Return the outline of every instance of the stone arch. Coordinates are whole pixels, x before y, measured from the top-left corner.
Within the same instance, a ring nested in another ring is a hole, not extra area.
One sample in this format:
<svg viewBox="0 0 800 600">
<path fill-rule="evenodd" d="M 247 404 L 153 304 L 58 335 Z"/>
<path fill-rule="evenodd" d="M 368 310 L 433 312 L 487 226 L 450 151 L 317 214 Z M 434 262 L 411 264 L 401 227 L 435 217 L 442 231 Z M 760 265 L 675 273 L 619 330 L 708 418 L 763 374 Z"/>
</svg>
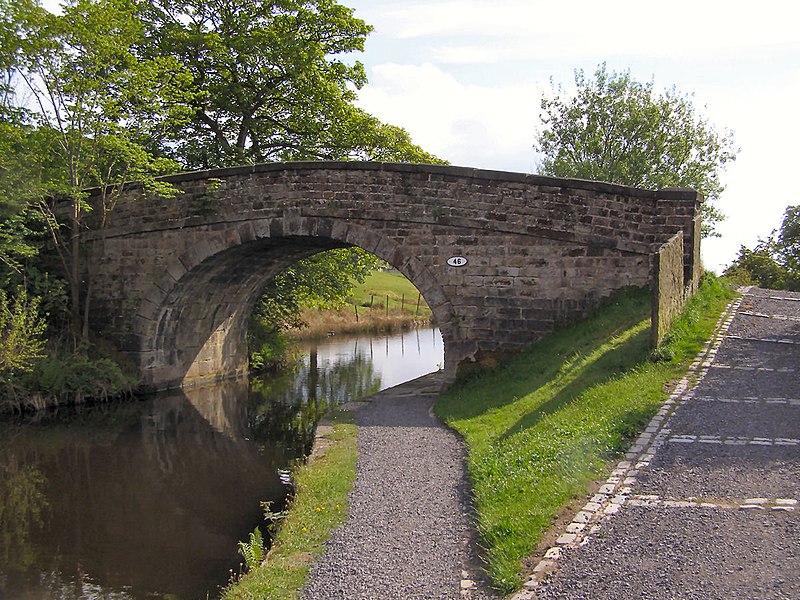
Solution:
<svg viewBox="0 0 800 600">
<path fill-rule="evenodd" d="M 454 371 L 457 366 L 453 351 L 462 339 L 451 301 L 438 281 L 418 258 L 412 255 L 397 241 L 360 225 L 336 219 L 309 217 L 289 213 L 279 217 L 244 221 L 204 236 L 203 241 L 172 260 L 137 308 L 135 320 L 141 333 L 140 366 L 146 383 L 162 388 L 194 385 L 216 379 L 243 374 L 247 370 L 246 334 L 247 320 L 266 281 L 297 260 L 329 249 L 357 246 L 374 254 L 396 268 L 415 285 L 431 308 L 444 340 L 446 371 Z"/>
</svg>

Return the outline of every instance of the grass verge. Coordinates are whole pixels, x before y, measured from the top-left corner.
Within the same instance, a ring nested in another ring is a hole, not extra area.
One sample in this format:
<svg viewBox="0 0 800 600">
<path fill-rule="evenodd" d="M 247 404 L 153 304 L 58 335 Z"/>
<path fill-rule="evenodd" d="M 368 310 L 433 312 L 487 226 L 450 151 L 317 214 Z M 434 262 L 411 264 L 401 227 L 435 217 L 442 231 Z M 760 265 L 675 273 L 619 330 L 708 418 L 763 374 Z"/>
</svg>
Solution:
<svg viewBox="0 0 800 600">
<path fill-rule="evenodd" d="M 356 428 L 350 412 L 334 411 L 329 417 L 334 430 L 325 436 L 324 451 L 313 454 L 305 464 L 296 469 L 294 476 L 296 493 L 285 519 L 280 522 L 266 560 L 258 567 L 249 571 L 226 588 L 223 598 L 227 600 L 271 600 L 296 598 L 305 581 L 307 572 L 313 558 L 321 552 L 332 530 L 344 523 L 347 513 L 347 495 L 354 483 L 357 451 Z"/>
<path fill-rule="evenodd" d="M 496 589 L 510 593 L 523 583 L 522 560 L 532 554 L 561 509 L 573 498 L 585 496 L 592 482 L 607 473 L 614 458 L 621 455 L 666 399 L 671 385 L 684 374 L 690 362 L 713 332 L 719 316 L 735 293 L 724 282 L 706 276 L 700 290 L 671 329 L 662 347 L 654 354 L 648 348 L 650 299 L 647 289 L 624 294 L 603 306 L 593 317 L 549 335 L 509 362 L 460 381 L 436 402 L 435 411 L 440 418 L 462 435 L 468 448 L 468 466 L 477 514 L 477 526 L 488 573 Z"/>
<path fill-rule="evenodd" d="M 390 309 L 395 306 L 401 308 L 401 303 L 405 300 L 405 310 L 409 312 L 415 312 L 419 291 L 409 280 L 399 273 L 388 271 L 375 271 L 369 274 L 364 282 L 356 285 L 351 295 L 351 300 L 357 304 L 365 307 L 369 306 L 385 308 L 387 295 L 389 297 Z M 419 313 L 429 317 L 431 312 L 423 298 L 419 307 Z"/>
<path fill-rule="evenodd" d="M 324 337 L 331 331 L 340 334 L 349 334 L 365 332 L 389 332 L 406 330 L 429 324 L 432 319 L 432 312 L 413 284 L 399 273 L 382 271 L 376 271 L 367 276 L 363 283 L 357 283 L 345 306 L 340 309 L 321 310 L 307 309 L 303 310 L 302 319 L 308 324 L 305 328 L 291 332 L 293 339 L 314 339 Z"/>
</svg>

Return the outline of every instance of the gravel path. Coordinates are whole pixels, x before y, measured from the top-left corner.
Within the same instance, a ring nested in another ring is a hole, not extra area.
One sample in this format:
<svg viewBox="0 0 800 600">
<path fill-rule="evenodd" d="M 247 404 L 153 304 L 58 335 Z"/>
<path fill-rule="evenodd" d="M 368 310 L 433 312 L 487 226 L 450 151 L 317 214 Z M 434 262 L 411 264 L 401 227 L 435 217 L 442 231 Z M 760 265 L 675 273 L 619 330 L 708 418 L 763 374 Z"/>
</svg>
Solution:
<svg viewBox="0 0 800 600">
<path fill-rule="evenodd" d="M 462 587 L 482 587 L 475 561 L 468 486 L 464 469 L 464 450 L 460 441 L 431 414 L 431 407 L 442 385 L 439 375 L 435 374 L 382 392 L 372 397 L 356 411 L 359 452 L 356 483 L 350 495 L 350 509 L 346 523 L 334 533 L 321 558 L 313 565 L 302 598 L 309 600 L 455 599 L 459 598 L 488 599 L 492 594 L 476 589 L 462 593 Z"/>
<path fill-rule="evenodd" d="M 699 368 L 704 375 L 694 389 L 680 389 L 597 494 L 585 507 L 538 568 L 538 572 L 515 598 L 562 599 L 726 599 L 731 598 L 800 599 L 800 315 L 800 293 L 776 292 L 754 288 L 747 291 L 726 329 L 720 345 Z"/>
</svg>

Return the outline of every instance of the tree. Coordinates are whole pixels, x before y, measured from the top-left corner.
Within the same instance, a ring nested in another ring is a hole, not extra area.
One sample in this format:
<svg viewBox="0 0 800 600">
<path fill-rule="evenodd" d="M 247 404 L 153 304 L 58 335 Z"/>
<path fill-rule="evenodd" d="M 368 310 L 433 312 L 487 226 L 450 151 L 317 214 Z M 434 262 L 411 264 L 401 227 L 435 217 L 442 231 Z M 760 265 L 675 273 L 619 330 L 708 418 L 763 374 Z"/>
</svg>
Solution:
<svg viewBox="0 0 800 600">
<path fill-rule="evenodd" d="M 170 194 L 172 187 L 156 181 L 155 175 L 177 170 L 177 163 L 154 155 L 145 145 L 186 116 L 186 86 L 192 79 L 169 57 L 140 58 L 134 51 L 144 38 L 144 29 L 134 0 L 70 0 L 61 6 L 62 15 L 51 14 L 32 0 L 3 1 L 1 5 L 5 48 L 10 48 L 7 71 L 23 82 L 22 109 L 28 114 L 25 142 L 36 145 L 27 148 L 32 164 L 23 172 L 28 180 L 37 183 L 31 189 L 61 259 L 70 294 L 70 321 L 76 340 L 87 338 L 92 277 L 85 270 L 81 240 L 90 211 L 100 208 L 94 224 L 101 229 L 126 183 L 138 180 L 155 193 Z M 100 188 L 100 206 L 89 206 L 86 189 L 92 187 Z M 69 206 L 66 226 L 56 204 L 65 200 Z"/>
<path fill-rule="evenodd" d="M 329 309 L 343 306 L 352 290 L 354 282 L 363 282 L 368 274 L 377 268 L 382 262 L 379 258 L 359 248 L 345 248 L 323 252 L 297 262 L 280 273 L 267 283 L 252 315 L 248 335 L 248 341 L 251 351 L 251 368 L 267 368 L 275 366 L 283 361 L 288 349 L 281 333 L 288 329 L 298 329 L 306 326 L 301 314 L 303 308 Z"/>
<path fill-rule="evenodd" d="M 800 276 L 800 205 L 787 206 L 777 238 L 776 245 L 783 265 Z"/>
<path fill-rule="evenodd" d="M 35 254 L 36 250 L 27 239 L 29 233 L 24 212 L 31 194 L 30 187 L 33 178 L 26 176 L 29 158 L 26 148 L 26 128 L 29 112 L 22 108 L 16 107 L 14 103 L 14 73 L 19 60 L 19 35 L 17 23 L 5 17 L 10 14 L 11 4 L 9 0 L 0 0 L 0 34 L 0 262 L 3 272 L 2 280 L 6 279 L 9 272 L 21 272 L 21 262 Z"/>
<path fill-rule="evenodd" d="M 355 90 L 367 82 L 363 67 L 358 61 L 344 61 L 343 56 L 363 49 L 365 38 L 372 28 L 334 0 L 193 0 L 183 1 L 149 0 L 140 3 L 148 28 L 148 39 L 142 50 L 148 56 L 171 56 L 190 72 L 197 92 L 188 107 L 192 117 L 171 132 L 171 140 L 160 149 L 190 169 L 210 168 L 279 160 L 304 160 L 389 157 L 394 160 L 435 159 L 412 144 L 404 131 L 386 126 L 354 106 Z"/>
<path fill-rule="evenodd" d="M 575 72 L 576 93 L 570 97 L 560 88 L 554 88 L 552 97 L 543 97 L 541 101 L 543 128 L 538 134 L 536 148 L 544 155 L 540 167 L 541 174 L 605 181 L 633 186 L 657 189 L 672 186 L 691 187 L 704 195 L 704 233 L 714 235 L 714 225 L 723 218 L 716 205 L 724 187 L 719 179 L 726 164 L 736 158 L 731 132 L 718 133 L 706 119 L 697 115 L 689 97 L 680 94 L 673 88 L 659 95 L 654 92 L 652 81 L 643 84 L 632 79 L 630 73 L 608 73 L 604 63 L 596 71 L 593 78 L 588 78 L 581 69 Z"/>
<path fill-rule="evenodd" d="M 779 231 L 773 231 L 766 240 L 760 240 L 753 250 L 741 245 L 737 259 L 724 271 L 725 275 L 744 285 L 757 285 L 761 287 L 794 291 L 800 291 L 800 205 L 787 207 Z"/>
<path fill-rule="evenodd" d="M 9 298 L 4 290 L 0 290 L 0 375 L 4 384 L 8 387 L 11 378 L 15 373 L 31 370 L 34 360 L 44 357 L 44 341 L 43 336 L 47 325 L 39 312 L 39 299 L 29 300 L 24 290 L 18 290 L 15 299 Z"/>
</svg>

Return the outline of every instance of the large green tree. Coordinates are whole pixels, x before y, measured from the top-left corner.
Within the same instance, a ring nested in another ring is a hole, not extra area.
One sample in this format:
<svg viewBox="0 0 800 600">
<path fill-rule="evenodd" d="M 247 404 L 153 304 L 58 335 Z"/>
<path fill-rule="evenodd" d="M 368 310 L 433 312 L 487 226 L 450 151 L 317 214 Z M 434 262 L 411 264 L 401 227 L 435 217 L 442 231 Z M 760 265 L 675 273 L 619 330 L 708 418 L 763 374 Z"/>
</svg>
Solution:
<svg viewBox="0 0 800 600">
<path fill-rule="evenodd" d="M 26 157 L 28 163 L 17 174 L 27 183 L 25 203 L 34 203 L 43 217 L 60 258 L 70 294 L 70 320 L 75 339 L 85 339 L 88 334 L 88 318 L 91 295 L 91 274 L 85 270 L 81 240 L 89 212 L 99 210 L 94 227 L 102 227 L 126 183 L 137 180 L 157 193 L 169 193 L 171 188 L 155 180 L 156 175 L 178 169 L 178 164 L 152 153 L 150 145 L 187 115 L 186 100 L 191 95 L 189 75 L 170 57 L 140 57 L 134 50 L 144 41 L 144 29 L 134 0 L 70 0 L 61 5 L 61 14 L 51 14 L 34 0 L 3 1 L 1 17 L 7 57 L 7 81 L 16 80 L 14 87 L 6 85 L 6 95 L 18 97 L 16 108 L 26 116 L 15 157 Z M 100 206 L 89 206 L 86 189 L 92 187 L 100 188 Z M 68 211 L 59 208 L 67 201 Z"/>
<path fill-rule="evenodd" d="M 171 140 L 162 149 L 189 169 L 218 167 L 278 160 L 344 159 L 349 158 L 395 160 L 436 160 L 412 144 L 405 130 L 382 123 L 354 106 L 355 90 L 367 82 L 362 64 L 346 58 L 350 53 L 363 50 L 365 38 L 372 28 L 335 0 L 191 0 L 187 1 L 147 0 L 140 3 L 148 31 L 148 39 L 142 50 L 151 56 L 171 56 L 191 73 L 196 91 L 189 106 L 192 117 L 171 132 Z"/>
<path fill-rule="evenodd" d="M 643 83 L 634 80 L 628 72 L 609 72 L 602 64 L 590 78 L 581 69 L 575 72 L 575 93 L 569 93 L 554 85 L 551 94 L 542 98 L 541 105 L 543 126 L 537 137 L 536 149 L 543 154 L 539 170 L 542 174 L 596 180 L 655 189 L 673 186 L 691 187 L 704 194 L 704 233 L 713 234 L 715 224 L 723 218 L 716 204 L 724 188 L 720 177 L 727 163 L 735 159 L 737 153 L 730 131 L 720 133 L 703 117 L 697 113 L 689 97 L 671 89 L 658 95 L 654 89 L 653 82 Z"/>
</svg>

